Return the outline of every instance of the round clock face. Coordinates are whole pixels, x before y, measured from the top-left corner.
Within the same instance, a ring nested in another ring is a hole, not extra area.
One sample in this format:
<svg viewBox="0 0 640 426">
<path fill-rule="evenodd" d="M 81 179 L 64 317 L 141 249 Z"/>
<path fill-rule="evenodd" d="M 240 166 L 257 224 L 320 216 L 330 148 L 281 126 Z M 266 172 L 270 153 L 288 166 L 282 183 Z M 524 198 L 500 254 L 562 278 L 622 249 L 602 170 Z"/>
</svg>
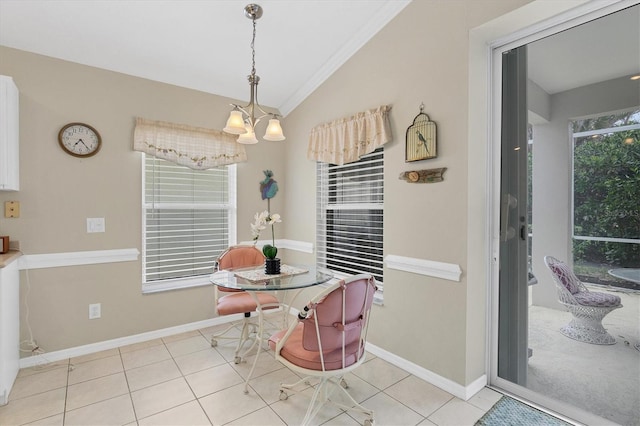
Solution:
<svg viewBox="0 0 640 426">
<path fill-rule="evenodd" d="M 101 138 L 98 132 L 92 127 L 86 124 L 80 123 L 71 123 L 64 126 L 60 131 L 58 137 L 59 144 L 65 152 L 77 157 L 88 157 L 96 154 L 99 150 L 101 146 Z"/>
</svg>

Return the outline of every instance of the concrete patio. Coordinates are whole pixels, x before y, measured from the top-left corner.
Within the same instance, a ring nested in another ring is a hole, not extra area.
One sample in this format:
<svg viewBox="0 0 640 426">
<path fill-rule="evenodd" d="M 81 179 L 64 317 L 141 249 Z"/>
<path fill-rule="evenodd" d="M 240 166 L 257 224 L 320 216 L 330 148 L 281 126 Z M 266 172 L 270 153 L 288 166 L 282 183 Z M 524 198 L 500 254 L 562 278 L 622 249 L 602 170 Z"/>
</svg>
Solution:
<svg viewBox="0 0 640 426">
<path fill-rule="evenodd" d="M 588 290 L 608 292 L 620 296 L 624 308 L 613 310 L 602 322 L 608 332 L 616 338 L 616 345 L 594 345 L 573 340 L 561 334 L 559 330 L 571 320 L 571 313 L 539 306 L 531 306 L 529 310 L 529 347 L 534 351 L 529 360 L 527 388 L 565 402 L 622 425 L 640 425 L 640 352 L 635 346 L 640 344 L 640 292 L 632 290 L 614 290 L 606 289 L 601 286 L 587 284 Z"/>
</svg>

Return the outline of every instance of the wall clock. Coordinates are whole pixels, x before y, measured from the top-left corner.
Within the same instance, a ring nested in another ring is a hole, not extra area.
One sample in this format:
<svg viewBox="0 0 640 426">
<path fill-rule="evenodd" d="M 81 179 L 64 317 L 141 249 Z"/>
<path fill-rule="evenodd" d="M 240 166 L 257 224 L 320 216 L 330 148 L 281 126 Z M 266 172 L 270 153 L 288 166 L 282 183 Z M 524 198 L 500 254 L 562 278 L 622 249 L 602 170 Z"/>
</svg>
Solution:
<svg viewBox="0 0 640 426">
<path fill-rule="evenodd" d="M 61 147 L 64 151 L 73 156 L 82 158 L 95 155 L 101 149 L 101 137 L 97 130 L 91 126 L 83 123 L 74 122 L 76 123 L 70 123 L 62 127 L 58 135 L 58 140 Z"/>
</svg>

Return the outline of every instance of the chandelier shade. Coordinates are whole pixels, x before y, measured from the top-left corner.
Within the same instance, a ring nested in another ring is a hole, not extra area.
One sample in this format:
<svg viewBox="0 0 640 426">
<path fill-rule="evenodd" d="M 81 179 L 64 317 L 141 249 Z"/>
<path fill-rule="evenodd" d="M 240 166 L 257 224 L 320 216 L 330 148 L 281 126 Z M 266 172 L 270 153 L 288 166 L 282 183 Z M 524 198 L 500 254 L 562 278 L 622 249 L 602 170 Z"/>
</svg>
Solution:
<svg viewBox="0 0 640 426">
<path fill-rule="evenodd" d="M 245 128 L 245 133 L 239 135 L 237 139 L 237 142 L 243 144 L 254 144 L 258 143 L 258 141 L 256 137 L 253 129 L 248 125 L 246 125 Z"/>
<path fill-rule="evenodd" d="M 272 117 L 269 121 L 264 138 L 265 140 L 274 141 L 280 141 L 285 139 L 282 128 L 278 119 Z"/>
<path fill-rule="evenodd" d="M 261 6 L 254 4 L 250 4 L 244 7 L 245 16 L 253 21 L 253 35 L 251 44 L 252 56 L 252 66 L 251 73 L 248 77 L 250 88 L 250 97 L 249 104 L 245 106 L 230 104 L 233 108 L 222 131 L 239 136 L 236 142 L 246 144 L 253 144 L 258 143 L 255 134 L 255 130 L 258 123 L 265 117 L 270 117 L 265 134 L 263 139 L 270 141 L 280 141 L 285 139 L 279 119 L 280 115 L 273 113 L 267 112 L 259 105 L 257 97 L 257 87 L 261 77 L 256 75 L 255 62 L 255 52 L 256 20 L 262 16 L 263 12 Z"/>
<path fill-rule="evenodd" d="M 231 134 L 241 135 L 242 134 L 247 133 L 247 129 L 246 129 L 243 116 L 241 111 L 237 110 L 232 110 L 228 119 L 226 125 L 223 130 L 224 131 Z"/>
</svg>

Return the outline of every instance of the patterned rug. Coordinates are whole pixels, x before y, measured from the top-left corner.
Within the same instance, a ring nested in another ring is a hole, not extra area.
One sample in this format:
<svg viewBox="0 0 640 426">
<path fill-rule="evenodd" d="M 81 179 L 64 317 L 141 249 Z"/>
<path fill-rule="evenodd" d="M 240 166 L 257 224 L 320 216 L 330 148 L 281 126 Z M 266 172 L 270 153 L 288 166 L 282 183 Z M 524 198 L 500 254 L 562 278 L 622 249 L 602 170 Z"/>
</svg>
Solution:
<svg viewBox="0 0 640 426">
<path fill-rule="evenodd" d="M 527 426 L 531 425 L 540 426 L 569 426 L 570 424 L 509 397 L 504 396 L 474 425 L 479 426 Z"/>
</svg>

